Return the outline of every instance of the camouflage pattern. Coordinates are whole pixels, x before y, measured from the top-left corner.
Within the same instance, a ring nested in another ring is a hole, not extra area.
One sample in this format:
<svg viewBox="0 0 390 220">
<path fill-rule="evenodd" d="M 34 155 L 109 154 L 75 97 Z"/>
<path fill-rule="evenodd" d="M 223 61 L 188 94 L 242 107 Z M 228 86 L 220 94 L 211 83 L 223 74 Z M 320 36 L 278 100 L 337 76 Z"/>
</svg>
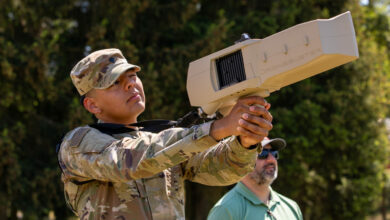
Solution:
<svg viewBox="0 0 390 220">
<path fill-rule="evenodd" d="M 70 75 L 73 83 L 76 88 L 81 95 L 85 94 L 92 89 L 103 89 L 107 88 L 112 85 L 119 76 L 124 72 L 128 70 L 133 68 L 137 71 L 140 71 L 141 67 L 128 63 L 127 61 L 119 49 L 112 48 L 110 49 L 105 49 L 96 51 L 84 58 L 75 65 L 71 71 Z"/>
<path fill-rule="evenodd" d="M 235 136 L 217 142 L 209 136 L 210 122 L 191 128 L 174 128 L 163 131 L 157 134 L 146 132 L 137 131 L 110 136 L 102 133 L 95 129 L 87 126 L 74 129 L 66 135 L 61 145 L 59 156 L 60 165 L 63 171 L 62 179 L 64 183 L 66 200 L 75 213 L 83 220 L 88 219 L 152 219 L 156 220 L 165 219 L 185 219 L 184 208 L 184 179 L 208 185 L 229 185 L 236 182 L 253 169 L 257 153 L 256 149 L 249 150 L 242 147 Z"/>
</svg>

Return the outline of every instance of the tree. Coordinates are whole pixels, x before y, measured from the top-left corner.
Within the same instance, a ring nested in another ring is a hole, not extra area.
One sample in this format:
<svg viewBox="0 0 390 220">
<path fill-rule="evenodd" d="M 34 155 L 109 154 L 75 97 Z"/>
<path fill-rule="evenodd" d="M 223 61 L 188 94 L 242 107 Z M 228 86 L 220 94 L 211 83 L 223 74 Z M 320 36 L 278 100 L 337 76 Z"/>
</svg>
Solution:
<svg viewBox="0 0 390 220">
<path fill-rule="evenodd" d="M 56 160 L 55 146 L 65 132 L 79 125 L 91 123 L 94 119 L 78 104 L 78 95 L 72 85 L 68 74 L 77 61 L 92 51 L 109 47 L 120 48 L 129 62 L 140 65 L 142 69 L 140 76 L 144 84 L 147 101 L 147 110 L 140 119 L 174 119 L 182 116 L 191 109 L 186 93 L 186 75 L 189 62 L 231 45 L 246 31 L 254 38 L 263 38 L 296 24 L 318 18 L 327 18 L 338 14 L 347 9 L 352 11 L 360 50 L 360 60 L 288 87 L 276 92 L 268 99 L 273 105 L 271 112 L 274 116 L 274 129 L 270 135 L 284 137 L 289 145 L 283 153 L 280 168 L 281 175 L 275 184 L 276 190 L 298 201 L 302 208 L 306 219 L 328 219 L 363 218 L 375 205 L 373 201 L 378 198 L 383 182 L 381 178 L 386 156 L 384 146 L 388 145 L 380 121 L 388 115 L 388 77 L 386 71 L 389 66 L 388 24 L 385 14 L 374 7 L 360 5 L 358 0 L 343 1 L 285 0 L 270 1 L 232 0 L 219 1 L 183 0 L 155 0 L 111 2 L 82 0 L 58 1 L 5 0 L 0 2 L 0 117 L 0 219 L 14 219 L 17 210 L 22 210 L 26 219 L 42 219 L 50 210 L 54 210 L 58 219 L 71 215 L 64 202 L 60 172 Z M 189 219 L 204 219 L 212 205 L 229 187 L 209 187 L 187 184 L 187 213 Z"/>
<path fill-rule="evenodd" d="M 386 44 L 380 35 L 388 34 L 388 24 L 371 26 L 369 21 L 378 22 L 383 21 L 383 14 L 373 14 L 375 10 L 365 7 L 361 7 L 358 2 L 349 2 L 345 7 L 352 11 L 354 19 L 360 54 L 359 60 L 308 80 L 281 91 L 274 101 L 276 105 L 283 102 L 284 107 L 275 109 L 276 126 L 274 132 L 279 135 L 284 136 L 291 147 L 286 149 L 285 156 L 281 162 L 281 176 L 276 186 L 296 198 L 300 203 L 306 219 L 364 219 L 380 200 L 378 200 L 384 181 L 382 177 L 388 149 L 388 142 L 385 131 L 381 122 L 388 113 L 388 103 L 387 98 L 389 89 L 387 70 L 389 63 Z M 301 181 L 288 181 L 292 179 Z"/>
<path fill-rule="evenodd" d="M 85 116 L 76 115 L 72 93 L 72 87 L 69 80 L 61 73 L 63 67 L 68 65 L 65 58 L 60 55 L 62 50 L 70 39 L 67 37 L 74 28 L 74 21 L 63 17 L 72 7 L 59 1 L 0 1 L 0 45 L 1 87 L 0 114 L 1 118 L 0 131 L 1 135 L 0 146 L 0 176 L 1 182 L 0 219 L 15 218 L 16 210 L 22 210 L 26 219 L 40 219 L 51 210 L 56 209 L 59 215 L 70 212 L 65 208 L 59 175 L 55 147 L 56 143 L 59 142 L 63 130 L 68 129 L 81 118 L 85 121 Z"/>
</svg>

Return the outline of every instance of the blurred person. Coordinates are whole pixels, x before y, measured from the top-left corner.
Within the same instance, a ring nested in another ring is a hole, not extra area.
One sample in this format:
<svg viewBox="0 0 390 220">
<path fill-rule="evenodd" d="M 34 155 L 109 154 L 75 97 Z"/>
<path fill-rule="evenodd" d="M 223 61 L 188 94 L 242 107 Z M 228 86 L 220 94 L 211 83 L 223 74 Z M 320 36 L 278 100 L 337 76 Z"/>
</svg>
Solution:
<svg viewBox="0 0 390 220">
<path fill-rule="evenodd" d="M 299 220 L 303 219 L 301 211 L 296 202 L 272 190 L 271 185 L 278 175 L 278 165 L 279 151 L 286 146 L 285 140 L 280 138 L 271 139 L 266 138 L 261 142 L 263 149 L 258 155 L 254 170 L 248 174 L 232 189 L 221 198 L 210 211 L 208 216 L 208 220 L 260 220 L 264 219 L 277 220 Z"/>
<path fill-rule="evenodd" d="M 113 48 L 95 51 L 84 58 L 75 65 L 70 74 L 73 83 L 80 94 L 83 107 L 99 119 L 97 124 L 75 128 L 66 134 L 57 150 L 67 204 L 80 219 L 185 219 L 184 207 L 184 179 L 208 185 L 229 185 L 238 181 L 250 171 L 255 163 L 258 150 L 261 150 L 261 142 L 272 128 L 272 117 L 268 110 L 271 106 L 263 98 L 255 96 L 240 98 L 229 114 L 223 118 L 188 128 L 170 128 L 157 133 L 146 131 L 145 127 L 137 125 L 137 118 L 145 109 L 146 99 L 141 81 L 138 75 L 141 67 L 128 63 L 120 50 Z"/>
</svg>

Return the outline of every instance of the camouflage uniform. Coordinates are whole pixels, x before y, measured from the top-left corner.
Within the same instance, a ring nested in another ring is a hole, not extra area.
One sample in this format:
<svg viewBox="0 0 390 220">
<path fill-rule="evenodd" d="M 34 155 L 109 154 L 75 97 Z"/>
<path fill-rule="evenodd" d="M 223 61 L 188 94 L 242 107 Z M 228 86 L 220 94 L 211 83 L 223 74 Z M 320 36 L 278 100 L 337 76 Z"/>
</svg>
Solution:
<svg viewBox="0 0 390 220">
<path fill-rule="evenodd" d="M 184 219 L 184 179 L 208 185 L 228 185 L 239 181 L 244 175 L 252 170 L 256 159 L 256 149 L 248 150 L 241 146 L 236 137 L 231 137 L 219 142 L 215 141 L 209 134 L 211 122 L 190 128 L 173 128 L 165 130 L 157 134 L 141 131 L 108 135 L 88 126 L 80 127 L 69 132 L 64 138 L 59 151 L 58 157 L 61 168 L 66 201 L 72 210 L 82 219 Z M 80 95 L 84 95 L 93 89 L 107 89 L 122 73 L 129 69 L 141 70 L 138 66 L 128 63 L 119 49 L 106 49 L 92 53 L 77 63 L 71 72 L 71 78 Z"/>
<path fill-rule="evenodd" d="M 244 175 L 252 170 L 256 157 L 256 149 L 248 150 L 241 146 L 236 137 L 230 137 L 218 143 L 208 135 L 210 123 L 188 128 L 172 128 L 156 134 L 137 131 L 110 136 L 88 126 L 77 128 L 67 134 L 62 143 L 59 154 L 59 159 L 63 172 L 62 179 L 65 186 L 65 196 L 68 203 L 76 214 L 82 219 L 184 219 L 184 179 L 208 185 L 230 185 L 240 180 Z"/>
</svg>

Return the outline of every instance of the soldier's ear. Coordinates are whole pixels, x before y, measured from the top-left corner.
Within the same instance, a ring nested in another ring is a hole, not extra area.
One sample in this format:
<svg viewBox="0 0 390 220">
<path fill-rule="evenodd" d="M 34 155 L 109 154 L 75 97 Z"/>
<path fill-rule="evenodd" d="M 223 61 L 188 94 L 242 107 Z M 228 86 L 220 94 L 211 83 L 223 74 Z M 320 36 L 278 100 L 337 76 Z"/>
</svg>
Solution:
<svg viewBox="0 0 390 220">
<path fill-rule="evenodd" d="M 93 114 L 97 114 L 101 113 L 101 109 L 97 106 L 96 101 L 94 98 L 86 96 L 83 101 L 83 104 L 86 110 L 87 110 Z"/>
</svg>

